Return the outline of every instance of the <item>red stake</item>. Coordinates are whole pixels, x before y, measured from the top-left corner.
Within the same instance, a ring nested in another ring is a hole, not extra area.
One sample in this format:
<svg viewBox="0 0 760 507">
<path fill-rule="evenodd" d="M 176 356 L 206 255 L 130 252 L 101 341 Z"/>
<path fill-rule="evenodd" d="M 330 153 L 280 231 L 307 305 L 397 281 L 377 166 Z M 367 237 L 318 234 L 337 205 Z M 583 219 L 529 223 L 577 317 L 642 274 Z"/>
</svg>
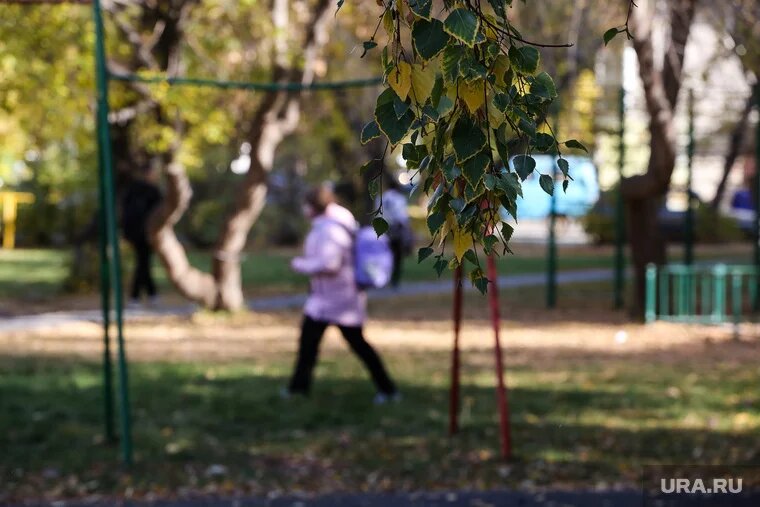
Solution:
<svg viewBox="0 0 760 507">
<path fill-rule="evenodd" d="M 454 328 L 454 339 L 452 353 L 451 376 L 450 395 L 449 418 L 449 434 L 453 435 L 458 432 L 458 421 L 460 386 L 460 366 L 459 337 L 461 324 L 462 306 L 462 267 L 457 267 L 454 274 L 453 320 Z"/>
<path fill-rule="evenodd" d="M 488 274 L 491 284 L 489 288 L 489 300 L 495 340 L 495 347 L 494 351 L 497 382 L 497 399 L 500 418 L 501 442 L 501 454 L 504 459 L 509 459 L 511 455 L 511 444 L 508 401 L 507 392 L 504 379 L 504 370 L 502 356 L 502 351 L 500 341 L 500 321 L 498 287 L 498 275 L 495 262 L 493 256 L 488 256 Z"/>
</svg>

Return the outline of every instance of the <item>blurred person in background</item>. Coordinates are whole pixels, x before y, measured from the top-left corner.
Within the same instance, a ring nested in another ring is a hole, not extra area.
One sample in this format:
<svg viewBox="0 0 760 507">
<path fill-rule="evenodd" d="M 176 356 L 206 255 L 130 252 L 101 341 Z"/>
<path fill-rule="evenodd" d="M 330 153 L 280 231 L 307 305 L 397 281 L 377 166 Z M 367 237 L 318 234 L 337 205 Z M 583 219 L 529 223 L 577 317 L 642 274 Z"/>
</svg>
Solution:
<svg viewBox="0 0 760 507">
<path fill-rule="evenodd" d="M 382 193 L 376 200 L 374 209 L 381 208 L 380 216 L 385 219 L 389 226 L 388 234 L 393 255 L 393 273 L 391 279 L 391 286 L 397 288 L 401 281 L 404 257 L 410 254 L 414 245 L 414 238 L 409 217 L 407 196 L 402 191 L 402 186 L 396 176 L 387 176 Z"/>
<path fill-rule="evenodd" d="M 374 402 L 379 404 L 398 399 L 399 395 L 380 358 L 372 346 L 365 340 L 363 327 L 366 319 L 366 294 L 356 283 L 354 260 L 354 236 L 358 230 L 358 224 L 349 210 L 337 204 L 333 193 L 328 186 L 322 185 L 307 192 L 303 209 L 304 214 L 311 220 L 311 228 L 305 241 L 303 254 L 293 259 L 291 263 L 292 270 L 310 277 L 310 293 L 305 304 L 297 358 L 289 385 L 282 393 L 286 398 L 294 394 L 309 395 L 314 370 L 321 340 L 327 326 L 336 325 L 353 351 L 361 360 L 369 372 L 377 390 Z"/>
</svg>

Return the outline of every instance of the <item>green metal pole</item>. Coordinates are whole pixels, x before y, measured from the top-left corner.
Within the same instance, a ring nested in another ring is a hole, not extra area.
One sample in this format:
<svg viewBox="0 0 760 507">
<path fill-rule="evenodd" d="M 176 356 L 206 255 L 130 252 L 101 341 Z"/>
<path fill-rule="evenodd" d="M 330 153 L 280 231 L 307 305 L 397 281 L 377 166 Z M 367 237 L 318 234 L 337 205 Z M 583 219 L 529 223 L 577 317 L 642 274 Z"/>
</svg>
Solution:
<svg viewBox="0 0 760 507">
<path fill-rule="evenodd" d="M 624 205 L 622 191 L 622 186 L 623 174 L 625 163 L 625 89 L 621 85 L 619 96 L 619 120 L 620 124 L 619 137 L 619 155 L 618 168 L 619 176 L 616 200 L 615 225 L 615 251 L 614 296 L 614 305 L 617 310 L 623 308 L 624 302 L 623 296 L 625 279 L 624 274 L 625 267 L 624 250 L 625 233 L 624 214 Z"/>
<path fill-rule="evenodd" d="M 104 399 L 105 434 L 106 440 L 110 442 L 114 442 L 116 437 L 114 427 L 112 355 L 110 348 L 110 293 L 111 289 L 108 253 L 107 227 L 105 217 L 105 189 L 103 183 L 103 179 L 98 177 L 99 204 L 98 218 L 99 232 L 100 273 L 101 285 L 100 290 L 101 300 L 104 350 L 103 355 L 103 377 Z M 99 133 L 100 128 L 99 121 L 97 126 L 98 136 L 98 152 L 99 156 L 98 165 L 99 170 L 103 165 L 101 156 L 102 150 Z"/>
<path fill-rule="evenodd" d="M 756 270 L 760 269 L 760 83 L 756 83 L 754 89 L 754 93 L 756 109 L 758 113 L 758 121 L 756 125 L 755 135 L 755 172 L 754 176 L 755 190 L 755 217 L 754 238 L 755 242 L 754 247 L 754 265 Z M 755 295 L 753 303 L 753 309 L 756 313 L 760 308 L 760 298 L 758 294 L 760 291 L 755 290 Z M 756 284 L 760 282 L 760 277 L 756 279 Z"/>
<path fill-rule="evenodd" d="M 656 290 L 657 278 L 657 266 L 653 264 L 648 264 L 646 270 L 646 291 L 645 314 L 645 320 L 647 324 L 652 323 L 656 320 L 657 314 L 656 308 L 657 306 L 657 294 Z"/>
<path fill-rule="evenodd" d="M 552 176 L 554 187 L 550 200 L 550 207 L 547 252 L 547 279 L 546 306 L 550 309 L 556 307 L 557 297 L 557 259 L 556 236 L 556 193 L 559 187 L 556 185 L 558 174 L 556 162 L 553 166 L 553 172 Z M 558 102 L 555 102 L 557 109 L 554 110 L 555 137 L 559 132 L 558 123 L 559 112 L 558 109 Z"/>
<path fill-rule="evenodd" d="M 108 100 L 108 78 L 104 39 L 104 31 L 100 0 L 93 0 L 93 12 L 95 27 L 96 74 L 97 90 L 97 120 L 99 144 L 101 151 L 100 175 L 104 191 L 104 212 L 110 262 L 110 272 L 113 292 L 118 351 L 120 414 L 122 459 L 127 466 L 132 464 L 132 449 L 131 418 L 129 398 L 128 374 L 123 331 L 123 306 L 120 251 L 116 224 L 115 193 L 113 177 L 113 166 L 111 144 L 108 122 L 109 107 Z"/>
<path fill-rule="evenodd" d="M 689 119 L 688 134 L 689 138 L 687 150 L 688 161 L 687 164 L 687 205 L 685 221 L 684 263 L 689 267 L 693 262 L 694 223 L 694 213 L 692 195 L 693 173 L 693 160 L 695 149 L 694 114 L 694 94 L 692 89 L 689 89 L 688 108 Z"/>
</svg>

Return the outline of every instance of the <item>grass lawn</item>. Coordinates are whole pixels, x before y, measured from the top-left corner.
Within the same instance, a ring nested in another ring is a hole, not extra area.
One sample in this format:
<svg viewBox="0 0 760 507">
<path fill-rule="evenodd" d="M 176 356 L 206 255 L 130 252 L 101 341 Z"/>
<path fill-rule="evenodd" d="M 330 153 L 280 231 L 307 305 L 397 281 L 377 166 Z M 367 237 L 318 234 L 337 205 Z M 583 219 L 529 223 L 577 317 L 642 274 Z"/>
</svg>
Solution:
<svg viewBox="0 0 760 507">
<path fill-rule="evenodd" d="M 380 407 L 371 405 L 373 390 L 364 372 L 334 331 L 327 333 L 312 398 L 283 400 L 277 395 L 292 367 L 298 314 L 276 313 L 221 318 L 207 315 L 139 322 L 128 326 L 136 465 L 129 473 L 117 466 L 117 447 L 103 443 L 99 327 L 87 324 L 34 333 L 0 335 L 0 499 L 100 495 L 128 496 L 287 491 L 466 489 L 543 486 L 579 488 L 637 486 L 642 463 L 760 465 L 760 397 L 756 389 L 760 376 L 760 347 L 750 331 L 743 341 L 732 341 L 730 330 L 662 324 L 647 327 L 628 323 L 625 314 L 610 312 L 607 285 L 587 284 L 563 289 L 557 311 L 541 311 L 541 289 L 506 290 L 503 297 L 504 337 L 515 459 L 508 464 L 499 459 L 494 393 L 492 342 L 483 298 L 467 295 L 464 326 L 462 432 L 452 439 L 447 434 L 448 366 L 450 354 L 449 298 L 443 295 L 373 304 L 367 337 L 378 347 L 405 395 L 402 403 Z"/>
<path fill-rule="evenodd" d="M 13 313 L 86 306 L 93 307 L 99 303 L 95 293 L 74 296 L 62 294 L 63 282 L 67 275 L 70 252 L 66 250 L 15 250 L 9 251 L 0 249 L 0 307 L 17 308 Z M 290 271 L 289 262 L 296 250 L 245 254 L 242 266 L 243 283 L 248 296 L 253 297 L 306 291 L 307 279 Z M 611 248 L 581 247 L 560 248 L 558 266 L 560 270 L 613 267 L 613 254 Z M 514 246 L 515 255 L 499 259 L 499 269 L 502 274 L 540 272 L 546 269 L 545 248 L 540 246 L 521 246 Z M 700 246 L 697 250 L 697 259 L 719 259 L 729 262 L 743 262 L 750 257 L 751 246 L 747 245 L 731 245 L 727 246 Z M 405 260 L 405 281 L 431 280 L 437 278 L 430 259 L 420 265 L 411 256 Z M 155 274 L 160 290 L 165 294 L 180 301 L 170 285 L 160 264 L 157 260 Z M 190 251 L 189 256 L 192 264 L 201 269 L 208 270 L 211 264 L 211 253 L 201 251 Z M 125 249 L 125 285 L 129 283 L 132 257 L 130 251 Z M 677 260 L 682 256 L 680 247 L 673 247 L 670 252 L 672 259 Z"/>
</svg>

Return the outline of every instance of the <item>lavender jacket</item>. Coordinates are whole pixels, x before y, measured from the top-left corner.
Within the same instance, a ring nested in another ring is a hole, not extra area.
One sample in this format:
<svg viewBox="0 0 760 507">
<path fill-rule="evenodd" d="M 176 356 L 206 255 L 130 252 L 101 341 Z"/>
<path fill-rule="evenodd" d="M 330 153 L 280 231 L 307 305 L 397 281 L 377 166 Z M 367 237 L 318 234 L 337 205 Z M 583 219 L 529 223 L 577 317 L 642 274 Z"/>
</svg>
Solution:
<svg viewBox="0 0 760 507">
<path fill-rule="evenodd" d="M 292 260 L 291 267 L 296 271 L 310 277 L 311 290 L 304 307 L 304 313 L 313 319 L 343 326 L 362 326 L 366 318 L 366 293 L 356 287 L 353 260 L 353 238 L 349 231 L 356 232 L 358 225 L 350 211 L 336 204 L 331 204 L 324 214 L 313 219 L 311 229 L 305 241 L 303 255 Z"/>
</svg>

